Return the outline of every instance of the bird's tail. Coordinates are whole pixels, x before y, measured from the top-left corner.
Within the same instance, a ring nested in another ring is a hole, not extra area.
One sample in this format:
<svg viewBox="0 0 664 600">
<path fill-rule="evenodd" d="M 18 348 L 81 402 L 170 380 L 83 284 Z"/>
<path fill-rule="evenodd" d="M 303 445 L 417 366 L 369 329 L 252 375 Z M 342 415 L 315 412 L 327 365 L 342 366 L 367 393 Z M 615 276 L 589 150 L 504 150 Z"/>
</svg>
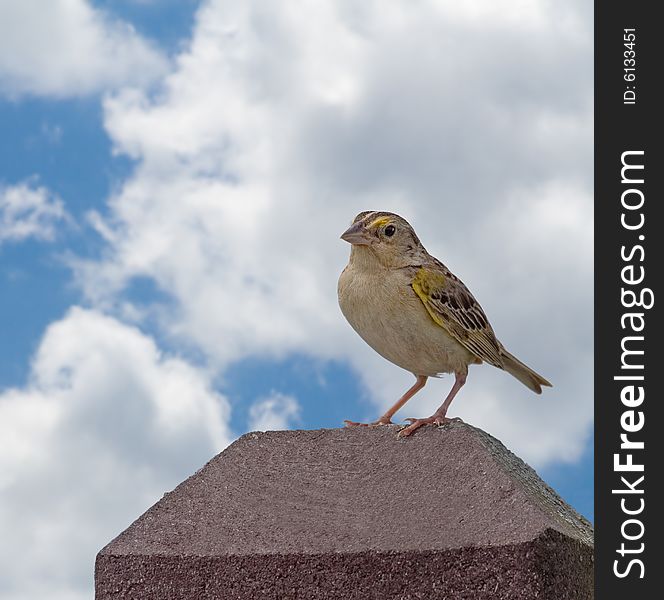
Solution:
<svg viewBox="0 0 664 600">
<path fill-rule="evenodd" d="M 501 356 L 503 360 L 504 369 L 537 394 L 541 394 L 543 386 L 553 387 L 551 383 L 531 369 L 502 347 L 501 348 Z"/>
</svg>

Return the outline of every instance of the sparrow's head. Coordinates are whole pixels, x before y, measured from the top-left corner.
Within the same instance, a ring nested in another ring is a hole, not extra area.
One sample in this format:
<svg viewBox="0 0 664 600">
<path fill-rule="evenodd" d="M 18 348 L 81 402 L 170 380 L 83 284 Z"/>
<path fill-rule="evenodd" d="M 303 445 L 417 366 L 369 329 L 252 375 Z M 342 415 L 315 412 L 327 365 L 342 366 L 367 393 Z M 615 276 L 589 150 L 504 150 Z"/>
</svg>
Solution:
<svg viewBox="0 0 664 600">
<path fill-rule="evenodd" d="M 397 214 L 381 211 L 365 211 L 358 214 L 353 221 L 352 225 L 341 235 L 341 239 L 353 244 L 353 253 L 370 251 L 384 265 L 390 267 L 399 267 L 414 264 L 419 264 L 426 252 L 418 237 L 410 224 Z"/>
</svg>

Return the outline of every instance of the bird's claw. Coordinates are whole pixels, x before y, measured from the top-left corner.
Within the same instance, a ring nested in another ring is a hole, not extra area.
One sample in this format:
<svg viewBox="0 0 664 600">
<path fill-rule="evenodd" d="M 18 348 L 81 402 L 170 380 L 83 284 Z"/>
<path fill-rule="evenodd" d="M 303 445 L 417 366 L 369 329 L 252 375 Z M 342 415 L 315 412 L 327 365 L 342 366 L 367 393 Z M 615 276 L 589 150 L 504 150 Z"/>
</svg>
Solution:
<svg viewBox="0 0 664 600">
<path fill-rule="evenodd" d="M 355 422 L 350 420 L 344 420 L 345 427 L 372 427 L 384 425 L 389 425 L 393 424 L 391 420 L 387 419 L 383 419 L 381 418 L 374 422 L 370 423 Z"/>
<path fill-rule="evenodd" d="M 448 423 L 456 422 L 463 423 L 464 421 L 459 417 L 455 417 L 447 418 L 449 417 L 444 417 L 438 422 L 437 420 L 436 423 L 438 425 L 442 425 Z"/>
<path fill-rule="evenodd" d="M 439 426 L 452 422 L 463 422 L 461 418 L 457 417 L 450 418 L 443 416 L 434 416 L 436 415 L 426 418 L 407 418 L 403 421 L 408 421 L 410 424 L 399 431 L 398 437 L 407 437 L 413 434 L 416 430 L 425 425 L 432 424 Z"/>
</svg>

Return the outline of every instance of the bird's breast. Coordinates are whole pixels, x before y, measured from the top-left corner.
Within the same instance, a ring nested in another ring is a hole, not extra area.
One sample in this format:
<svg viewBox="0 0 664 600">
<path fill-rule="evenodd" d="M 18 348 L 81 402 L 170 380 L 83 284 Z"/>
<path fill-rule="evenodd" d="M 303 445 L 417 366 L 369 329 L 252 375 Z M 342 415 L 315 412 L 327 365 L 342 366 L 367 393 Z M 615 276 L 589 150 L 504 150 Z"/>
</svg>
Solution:
<svg viewBox="0 0 664 600">
<path fill-rule="evenodd" d="M 441 327 L 434 322 L 412 288 L 409 273 L 403 269 L 382 269 L 372 273 L 356 269 L 350 263 L 339 277 L 338 290 L 339 304 L 342 312 L 352 327 L 374 350 L 393 363 L 418 375 L 434 375 L 455 370 L 470 362 L 468 352 Z"/>
</svg>

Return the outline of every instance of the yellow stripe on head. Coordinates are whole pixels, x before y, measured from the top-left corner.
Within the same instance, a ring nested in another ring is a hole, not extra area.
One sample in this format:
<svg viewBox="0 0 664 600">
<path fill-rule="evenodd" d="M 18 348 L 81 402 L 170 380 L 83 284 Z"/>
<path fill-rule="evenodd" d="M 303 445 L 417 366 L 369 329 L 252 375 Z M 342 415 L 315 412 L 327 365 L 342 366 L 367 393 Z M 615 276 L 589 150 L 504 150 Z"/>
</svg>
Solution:
<svg viewBox="0 0 664 600">
<path fill-rule="evenodd" d="M 392 217 L 386 216 L 381 216 L 376 219 L 370 223 L 367 227 L 370 228 L 377 228 L 387 224 L 388 223 L 392 220 Z"/>
</svg>

